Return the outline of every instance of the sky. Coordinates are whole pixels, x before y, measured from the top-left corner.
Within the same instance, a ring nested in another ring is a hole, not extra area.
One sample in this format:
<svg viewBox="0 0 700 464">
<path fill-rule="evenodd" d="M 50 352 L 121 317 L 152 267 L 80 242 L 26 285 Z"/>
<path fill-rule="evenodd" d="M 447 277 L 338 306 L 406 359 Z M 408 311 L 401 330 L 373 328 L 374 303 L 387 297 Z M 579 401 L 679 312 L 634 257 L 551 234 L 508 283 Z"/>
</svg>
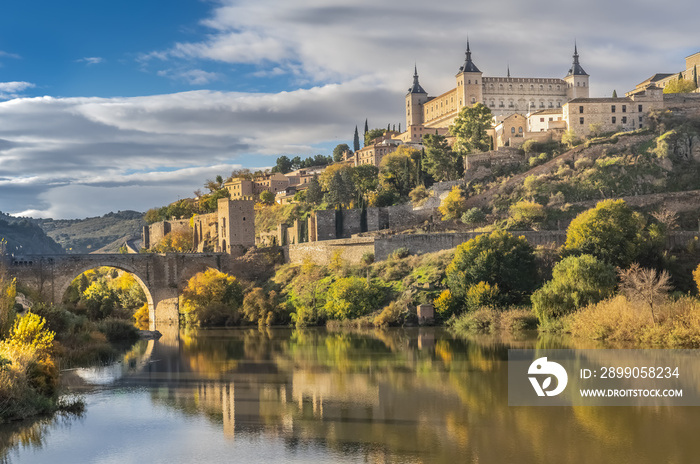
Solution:
<svg viewBox="0 0 700 464">
<path fill-rule="evenodd" d="M 417 65 L 421 85 L 433 96 L 454 88 L 457 69 L 463 63 L 465 44 L 468 36 L 474 62 L 486 76 L 505 76 L 508 66 L 513 77 L 564 77 L 570 66 L 576 41 L 581 64 L 590 76 L 591 96 L 606 97 L 616 90 L 620 95 L 656 72 L 677 72 L 684 68 L 684 58 L 700 50 L 697 22 L 700 5 L 696 0 L 679 0 L 669 9 L 648 0 L 529 1 L 415 0 L 124 0 L 117 2 L 88 0 L 28 0 L 2 2 L 0 18 L 0 211 L 23 217 L 84 218 L 127 209 L 142 211 L 190 196 L 207 181 L 241 167 L 254 169 L 274 166 L 277 156 L 329 155 L 338 143 L 352 144 L 354 129 L 368 119 L 370 128 L 405 123 L 404 98 Z"/>
</svg>

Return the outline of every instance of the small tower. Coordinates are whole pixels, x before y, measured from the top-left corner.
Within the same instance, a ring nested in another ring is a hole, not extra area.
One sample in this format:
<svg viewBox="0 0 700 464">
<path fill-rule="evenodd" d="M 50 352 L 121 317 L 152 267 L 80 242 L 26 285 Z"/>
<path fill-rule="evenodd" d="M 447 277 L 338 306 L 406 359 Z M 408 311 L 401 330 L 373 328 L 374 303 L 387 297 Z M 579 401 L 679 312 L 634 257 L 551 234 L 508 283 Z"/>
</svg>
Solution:
<svg viewBox="0 0 700 464">
<path fill-rule="evenodd" d="M 228 198 L 222 198 L 217 201 L 218 225 L 218 251 L 229 254 L 241 255 L 249 248 L 255 245 L 255 217 L 254 206 L 255 202 L 252 197 L 242 197 L 241 199 L 231 200 Z"/>
<path fill-rule="evenodd" d="M 466 55 L 464 64 L 460 68 L 456 75 L 457 85 L 457 94 L 460 100 L 458 108 L 460 109 L 465 106 L 470 106 L 478 102 L 483 103 L 483 92 L 482 73 L 472 61 L 469 42 L 467 39 L 467 46 L 465 54 Z"/>
<path fill-rule="evenodd" d="M 420 86 L 417 71 L 417 66 L 414 67 L 413 84 L 408 90 L 406 97 L 406 130 L 410 130 L 410 126 L 423 124 L 423 104 L 428 100 L 428 93 Z"/>
<path fill-rule="evenodd" d="M 579 63 L 579 56 L 577 50 L 577 45 L 575 44 L 572 67 L 569 70 L 567 76 L 563 79 L 567 84 L 567 97 L 569 101 L 575 98 L 589 98 L 589 75 L 584 70 Z"/>
</svg>

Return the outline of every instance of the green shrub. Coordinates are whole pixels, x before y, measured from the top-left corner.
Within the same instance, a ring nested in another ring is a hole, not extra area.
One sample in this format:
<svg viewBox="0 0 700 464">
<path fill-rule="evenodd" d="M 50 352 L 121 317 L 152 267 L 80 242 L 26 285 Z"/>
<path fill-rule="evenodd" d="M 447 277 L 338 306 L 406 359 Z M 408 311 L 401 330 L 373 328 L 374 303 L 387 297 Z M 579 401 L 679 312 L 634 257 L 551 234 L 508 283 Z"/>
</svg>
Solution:
<svg viewBox="0 0 700 464">
<path fill-rule="evenodd" d="M 554 267 L 552 280 L 532 294 L 531 299 L 534 311 L 540 321 L 562 316 L 582 307 L 600 301 L 612 294 L 616 285 L 616 275 L 614 267 L 597 259 L 590 255 L 565 258 Z"/>
<path fill-rule="evenodd" d="M 468 225 L 475 225 L 484 223 L 486 220 L 486 216 L 480 208 L 474 207 L 464 212 L 461 216 L 461 222 Z"/>
<path fill-rule="evenodd" d="M 97 324 L 98 330 L 106 336 L 107 340 L 111 342 L 135 340 L 139 338 L 139 331 L 133 324 L 128 321 L 113 318 L 109 318 L 101 321 Z"/>
<path fill-rule="evenodd" d="M 518 303 L 533 290 L 536 284 L 536 272 L 534 250 L 524 237 L 513 237 L 509 232 L 497 231 L 489 235 L 483 234 L 460 245 L 456 248 L 454 258 L 446 270 L 446 277 L 447 285 L 456 301 L 464 301 L 468 288 L 483 281 L 492 286 L 497 285 L 501 294 L 503 303 Z"/>
<path fill-rule="evenodd" d="M 377 308 L 382 303 L 382 291 L 377 285 L 370 283 L 365 279 L 357 277 L 345 277 L 337 280 L 330 286 L 327 295 L 327 300 L 324 308 L 328 316 L 335 319 L 343 319 L 354 318 L 366 315 Z"/>
</svg>

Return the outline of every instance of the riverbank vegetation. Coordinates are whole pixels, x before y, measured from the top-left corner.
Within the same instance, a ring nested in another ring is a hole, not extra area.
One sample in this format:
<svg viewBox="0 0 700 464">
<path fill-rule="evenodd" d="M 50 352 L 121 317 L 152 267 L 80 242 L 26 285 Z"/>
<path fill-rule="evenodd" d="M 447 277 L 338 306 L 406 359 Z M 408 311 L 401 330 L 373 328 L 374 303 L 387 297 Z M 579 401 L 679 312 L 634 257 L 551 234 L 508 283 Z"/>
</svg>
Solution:
<svg viewBox="0 0 700 464">
<path fill-rule="evenodd" d="M 31 312 L 20 315 L 16 314 L 15 302 L 16 288 L 14 279 L 10 279 L 4 271 L 0 268 L 0 423 L 40 414 L 50 413 L 61 409 L 79 411 L 84 407 L 80 401 L 67 403 L 60 399 L 58 389 L 59 373 L 56 363 L 56 356 L 54 340 L 55 333 L 49 329 L 44 318 Z"/>
</svg>

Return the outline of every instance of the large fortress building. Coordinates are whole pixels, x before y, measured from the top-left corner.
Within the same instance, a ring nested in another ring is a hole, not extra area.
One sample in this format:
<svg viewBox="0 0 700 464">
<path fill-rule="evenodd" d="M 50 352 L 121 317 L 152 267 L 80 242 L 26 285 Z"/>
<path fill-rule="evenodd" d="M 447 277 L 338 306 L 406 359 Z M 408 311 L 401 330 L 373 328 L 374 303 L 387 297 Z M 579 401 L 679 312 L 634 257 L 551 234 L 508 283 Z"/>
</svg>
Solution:
<svg viewBox="0 0 700 464">
<path fill-rule="evenodd" d="M 546 109 L 558 109 L 574 98 L 589 98 L 589 76 L 580 64 L 576 44 L 574 48 L 573 63 L 565 78 L 527 78 L 511 77 L 509 72 L 506 77 L 485 77 L 473 61 L 468 41 L 465 60 L 459 68 L 456 76 L 456 87 L 436 97 L 429 96 L 419 83 L 417 68 L 414 70 L 413 83 L 406 96 L 406 132 L 401 138 L 406 142 L 419 142 L 423 132 L 427 130 L 448 128 L 454 121 L 462 107 L 480 103 L 486 105 L 499 120 L 516 113 L 524 114 Z"/>
</svg>

